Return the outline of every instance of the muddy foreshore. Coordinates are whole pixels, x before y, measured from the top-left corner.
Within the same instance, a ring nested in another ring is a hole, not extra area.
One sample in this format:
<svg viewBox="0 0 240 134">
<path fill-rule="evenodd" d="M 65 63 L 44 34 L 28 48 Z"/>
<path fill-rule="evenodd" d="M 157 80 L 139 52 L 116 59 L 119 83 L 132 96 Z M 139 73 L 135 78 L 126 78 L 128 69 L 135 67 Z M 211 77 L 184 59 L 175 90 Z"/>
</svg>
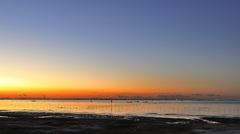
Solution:
<svg viewBox="0 0 240 134">
<path fill-rule="evenodd" d="M 240 118 L 231 118 L 209 117 L 205 117 L 201 119 L 180 119 L 166 118 L 144 117 L 131 117 L 117 116 L 105 115 L 83 114 L 74 114 L 52 113 L 41 113 L 19 112 L 12 112 L 0 111 L 0 134 L 20 134 L 18 133 L 27 134 L 91 134 L 123 134 L 127 133 L 140 134 L 151 134 L 174 133 L 183 134 L 206 133 L 235 134 L 240 134 Z"/>
</svg>

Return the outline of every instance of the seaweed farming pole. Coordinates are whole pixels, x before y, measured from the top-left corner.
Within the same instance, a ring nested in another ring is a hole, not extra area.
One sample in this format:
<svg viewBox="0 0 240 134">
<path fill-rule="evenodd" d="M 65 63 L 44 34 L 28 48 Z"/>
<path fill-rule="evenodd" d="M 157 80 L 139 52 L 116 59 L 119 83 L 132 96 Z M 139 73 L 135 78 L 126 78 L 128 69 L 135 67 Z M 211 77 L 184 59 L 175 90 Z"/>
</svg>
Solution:
<svg viewBox="0 0 240 134">
<path fill-rule="evenodd" d="M 112 112 L 112 97 L 111 99 L 111 114 Z"/>
</svg>

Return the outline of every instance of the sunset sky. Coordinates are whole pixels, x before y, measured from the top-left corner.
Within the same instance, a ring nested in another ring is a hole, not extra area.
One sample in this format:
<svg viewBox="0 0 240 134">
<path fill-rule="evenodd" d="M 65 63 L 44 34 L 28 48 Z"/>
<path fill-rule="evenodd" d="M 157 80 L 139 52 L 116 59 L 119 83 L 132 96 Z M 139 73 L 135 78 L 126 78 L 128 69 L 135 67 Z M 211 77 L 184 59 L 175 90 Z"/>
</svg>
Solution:
<svg viewBox="0 0 240 134">
<path fill-rule="evenodd" d="M 113 0 L 0 0 L 0 97 L 21 97 L 24 93 L 30 97 L 41 97 L 45 95 L 50 98 L 79 98 L 102 97 L 116 97 L 121 95 L 130 96 L 155 96 L 163 94 L 181 95 L 196 94 L 215 94 L 233 96 L 240 96 L 240 0 L 234 0 Z"/>
</svg>

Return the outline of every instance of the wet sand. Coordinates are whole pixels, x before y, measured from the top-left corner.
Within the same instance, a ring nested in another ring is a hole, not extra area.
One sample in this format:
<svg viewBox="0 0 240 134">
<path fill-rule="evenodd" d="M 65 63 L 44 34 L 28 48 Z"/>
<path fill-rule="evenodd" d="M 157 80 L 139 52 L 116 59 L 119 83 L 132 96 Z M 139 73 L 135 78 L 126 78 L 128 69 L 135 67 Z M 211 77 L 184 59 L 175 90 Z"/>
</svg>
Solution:
<svg viewBox="0 0 240 134">
<path fill-rule="evenodd" d="M 127 118 L 123 116 L 110 116 L 86 114 L 77 114 L 47 113 L 40 113 L 18 112 L 0 112 L 0 134 L 17 134 L 21 133 L 26 134 L 87 134 L 123 134 L 127 133 L 132 134 L 156 134 L 173 133 L 184 134 L 205 133 L 236 134 L 240 134 L 240 118 L 226 118 L 210 117 L 206 117 L 202 119 L 193 119 L 195 120 L 187 119 L 158 118 L 148 117 L 129 117 Z"/>
</svg>

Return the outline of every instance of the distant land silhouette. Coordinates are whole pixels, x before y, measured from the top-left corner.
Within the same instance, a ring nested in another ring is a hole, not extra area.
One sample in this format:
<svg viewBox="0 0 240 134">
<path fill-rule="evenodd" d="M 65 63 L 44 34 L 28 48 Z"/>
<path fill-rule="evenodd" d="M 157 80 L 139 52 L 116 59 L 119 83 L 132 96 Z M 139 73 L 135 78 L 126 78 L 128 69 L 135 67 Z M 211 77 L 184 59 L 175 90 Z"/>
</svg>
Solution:
<svg viewBox="0 0 240 134">
<path fill-rule="evenodd" d="M 201 94 L 183 95 L 159 95 L 156 97 L 151 97 L 133 96 L 122 96 L 120 95 L 116 97 L 112 98 L 100 97 L 82 98 L 78 97 L 80 98 L 48 98 L 47 96 L 43 95 L 43 97 L 29 97 L 25 94 L 24 94 L 17 97 L 1 97 L 0 99 L 20 99 L 29 100 L 34 99 L 45 100 L 43 99 L 51 100 L 55 100 L 59 99 L 64 100 L 176 100 L 180 101 L 187 100 L 208 100 L 221 101 L 225 100 L 234 101 L 240 101 L 240 98 L 236 96 L 228 96 L 213 94 Z"/>
</svg>

